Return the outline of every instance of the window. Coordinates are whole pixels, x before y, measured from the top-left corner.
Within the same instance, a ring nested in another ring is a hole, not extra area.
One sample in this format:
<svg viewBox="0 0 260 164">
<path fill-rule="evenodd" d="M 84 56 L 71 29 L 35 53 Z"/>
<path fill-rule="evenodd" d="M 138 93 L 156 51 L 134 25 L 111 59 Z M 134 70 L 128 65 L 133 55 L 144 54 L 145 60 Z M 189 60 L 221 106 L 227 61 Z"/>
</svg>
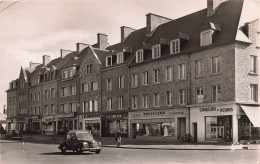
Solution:
<svg viewBox="0 0 260 164">
<path fill-rule="evenodd" d="M 69 103 L 69 112 L 76 112 L 76 102 L 71 102 L 73 103 Z"/>
<path fill-rule="evenodd" d="M 97 90 L 98 88 L 98 83 L 96 82 L 91 82 L 91 90 Z"/>
<path fill-rule="evenodd" d="M 148 108 L 148 94 L 144 94 L 143 97 L 143 108 Z"/>
<path fill-rule="evenodd" d="M 140 50 L 136 51 L 136 63 L 142 62 L 143 60 L 143 50 Z"/>
<path fill-rule="evenodd" d="M 68 93 L 67 87 L 62 87 L 61 90 L 61 96 L 63 97 L 67 96 L 67 91 Z"/>
<path fill-rule="evenodd" d="M 88 112 L 89 108 L 89 104 L 88 101 L 84 101 L 83 104 L 83 113 Z"/>
<path fill-rule="evenodd" d="M 89 102 L 89 111 L 91 112 L 96 111 L 94 112 L 98 111 L 98 104 L 97 100 L 92 100 L 90 101 Z"/>
<path fill-rule="evenodd" d="M 180 52 L 180 40 L 178 39 L 174 40 L 173 39 L 170 43 L 170 52 L 171 54 L 175 54 Z"/>
<path fill-rule="evenodd" d="M 88 64 L 86 68 L 86 74 L 91 74 L 92 73 L 93 65 L 92 64 Z"/>
<path fill-rule="evenodd" d="M 221 99 L 221 86 L 219 85 L 215 85 L 217 86 L 212 86 L 212 101 L 214 102 L 222 100 Z"/>
<path fill-rule="evenodd" d="M 88 92 L 88 83 L 84 83 L 83 85 L 82 83 L 82 92 Z"/>
<path fill-rule="evenodd" d="M 34 93 L 34 101 L 38 100 L 37 99 L 37 93 Z"/>
<path fill-rule="evenodd" d="M 72 86 L 68 86 L 68 94 L 71 95 L 76 95 L 76 86 L 74 85 L 70 85 Z"/>
<path fill-rule="evenodd" d="M 112 56 L 108 56 L 106 59 L 106 66 L 111 66 L 112 64 Z"/>
<path fill-rule="evenodd" d="M 171 81 L 172 81 L 172 75 L 173 71 L 172 67 L 166 67 L 165 72 L 165 81 L 168 81 L 166 82 Z"/>
<path fill-rule="evenodd" d="M 254 84 L 251 84 L 250 87 L 250 100 L 256 102 L 258 102 L 258 85 Z"/>
<path fill-rule="evenodd" d="M 33 94 L 31 92 L 30 97 L 31 101 L 33 101 Z M 10 102 L 11 102 L 11 101 L 10 100 Z"/>
<path fill-rule="evenodd" d="M 144 72 L 143 73 L 143 85 L 148 85 L 148 71 Z"/>
<path fill-rule="evenodd" d="M 31 79 L 31 85 L 34 86 L 38 84 L 39 84 L 39 77 L 35 77 Z"/>
<path fill-rule="evenodd" d="M 64 70 L 62 74 L 62 78 L 63 80 L 68 79 L 68 70 Z"/>
<path fill-rule="evenodd" d="M 49 111 L 48 106 L 49 105 L 45 105 L 44 107 L 45 111 L 45 115 L 48 115 L 49 113 L 48 109 Z"/>
<path fill-rule="evenodd" d="M 203 88 L 202 87 L 198 87 L 198 89 L 197 87 L 195 91 L 196 93 L 195 92 L 196 99 L 196 103 L 198 104 L 199 103 L 203 103 Z"/>
<path fill-rule="evenodd" d="M 40 100 L 41 94 L 42 93 L 38 92 L 38 102 Z"/>
<path fill-rule="evenodd" d="M 154 107 L 159 107 L 160 106 L 160 102 L 159 104 L 160 100 L 160 97 L 158 93 L 154 93 Z"/>
<path fill-rule="evenodd" d="M 250 56 L 250 73 L 257 73 L 257 56 Z"/>
<path fill-rule="evenodd" d="M 202 60 L 196 60 L 195 63 L 195 77 L 199 77 L 203 76 L 203 65 Z"/>
<path fill-rule="evenodd" d="M 49 94 L 48 90 L 45 90 L 45 99 L 48 99 L 49 98 Z"/>
<path fill-rule="evenodd" d="M 172 96 L 172 92 L 171 91 L 167 91 L 166 94 L 166 105 L 168 106 L 172 106 L 173 105 Z"/>
<path fill-rule="evenodd" d="M 112 90 L 112 80 L 113 79 L 109 78 L 106 80 L 107 84 L 107 90 Z"/>
<path fill-rule="evenodd" d="M 50 79 L 51 81 L 55 79 L 55 72 L 53 71 L 51 72 L 50 73 Z"/>
<path fill-rule="evenodd" d="M 107 111 L 111 111 L 112 109 L 112 98 L 108 98 L 107 101 Z"/>
<path fill-rule="evenodd" d="M 153 59 L 158 58 L 162 55 L 161 54 L 160 45 L 156 45 L 152 47 L 152 57 Z"/>
<path fill-rule="evenodd" d="M 138 74 L 136 73 L 134 74 L 132 74 L 132 87 L 137 87 L 138 85 Z"/>
<path fill-rule="evenodd" d="M 72 78 L 76 71 L 76 69 L 77 68 L 73 67 L 62 71 L 62 80 L 64 80 Z"/>
<path fill-rule="evenodd" d="M 51 98 L 55 98 L 55 88 L 51 88 Z"/>
<path fill-rule="evenodd" d="M 179 93 L 179 104 L 181 105 L 185 105 L 186 103 L 186 101 L 185 90 L 180 90 Z"/>
<path fill-rule="evenodd" d="M 118 77 L 119 83 L 119 87 L 118 85 L 119 89 L 124 88 L 124 76 L 120 76 Z"/>
<path fill-rule="evenodd" d="M 71 78 L 72 78 L 73 74 L 73 69 L 71 68 L 69 69 L 68 70 L 68 77 Z"/>
<path fill-rule="evenodd" d="M 123 52 L 119 53 L 117 55 L 117 64 L 123 63 L 124 59 Z"/>
<path fill-rule="evenodd" d="M 209 30 L 201 32 L 201 36 L 200 43 L 201 41 L 201 46 L 206 46 L 212 44 L 212 30 Z"/>
<path fill-rule="evenodd" d="M 159 83 L 159 69 L 154 69 L 154 83 Z"/>
<path fill-rule="evenodd" d="M 133 109 L 137 109 L 137 104 L 138 102 L 137 95 L 133 95 L 135 96 L 132 96 L 132 107 Z"/>
<path fill-rule="evenodd" d="M 25 88 L 25 82 L 23 81 L 20 82 L 20 87 L 21 89 Z"/>
<path fill-rule="evenodd" d="M 123 98 L 124 97 L 120 96 L 118 98 L 118 108 L 119 110 L 123 109 Z"/>
<path fill-rule="evenodd" d="M 51 114 L 54 114 L 55 109 L 55 105 L 53 104 L 51 104 Z"/>
<path fill-rule="evenodd" d="M 186 68 L 185 64 L 179 64 L 179 79 L 185 79 L 186 77 Z"/>
<path fill-rule="evenodd" d="M 216 57 L 212 57 L 211 60 L 211 72 L 212 74 L 216 74 L 220 73 L 220 57 L 218 56 Z"/>
</svg>

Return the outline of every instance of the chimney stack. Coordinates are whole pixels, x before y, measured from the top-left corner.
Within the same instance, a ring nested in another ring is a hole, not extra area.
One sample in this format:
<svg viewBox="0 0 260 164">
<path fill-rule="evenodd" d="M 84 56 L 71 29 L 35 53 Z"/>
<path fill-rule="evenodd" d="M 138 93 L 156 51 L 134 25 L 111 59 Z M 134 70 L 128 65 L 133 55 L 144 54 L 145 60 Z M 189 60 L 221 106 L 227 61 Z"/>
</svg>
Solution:
<svg viewBox="0 0 260 164">
<path fill-rule="evenodd" d="M 214 15 L 215 12 L 218 6 L 222 3 L 227 1 L 229 0 L 207 0 L 207 16 L 211 16 Z"/>
<path fill-rule="evenodd" d="M 132 32 L 136 30 L 126 26 L 122 26 L 121 29 L 121 42 L 123 42 L 126 37 Z"/>
<path fill-rule="evenodd" d="M 73 52 L 73 51 L 62 49 L 60 50 L 61 58 L 63 58 L 67 55 Z"/>
<path fill-rule="evenodd" d="M 39 65 L 41 64 L 39 63 L 35 63 L 31 61 L 29 64 L 29 68 L 34 68 L 38 66 Z"/>
<path fill-rule="evenodd" d="M 46 66 L 50 61 L 50 56 L 47 55 L 43 55 L 43 66 Z"/>
<path fill-rule="evenodd" d="M 146 14 L 146 35 L 148 35 L 153 31 L 155 30 L 158 25 L 163 24 L 167 22 L 171 21 L 171 19 L 161 16 L 155 14 L 149 13 L 150 14 Z"/>
<path fill-rule="evenodd" d="M 76 48 L 77 52 L 79 52 L 83 50 L 84 49 L 89 46 L 89 44 L 81 43 L 76 43 Z"/>
<path fill-rule="evenodd" d="M 98 48 L 102 50 L 105 50 L 108 46 L 108 36 L 105 34 L 98 33 L 97 36 Z"/>
</svg>

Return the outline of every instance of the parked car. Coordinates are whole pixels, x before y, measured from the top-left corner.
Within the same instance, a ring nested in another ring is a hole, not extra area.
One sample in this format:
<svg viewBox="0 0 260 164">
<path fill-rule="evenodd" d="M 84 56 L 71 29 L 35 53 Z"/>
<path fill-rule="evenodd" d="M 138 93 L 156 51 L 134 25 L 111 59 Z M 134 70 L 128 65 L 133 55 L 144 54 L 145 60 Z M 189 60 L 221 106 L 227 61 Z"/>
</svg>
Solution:
<svg viewBox="0 0 260 164">
<path fill-rule="evenodd" d="M 18 139 L 22 140 L 22 135 L 19 131 L 13 130 L 10 131 L 12 132 L 7 133 L 5 137 L 5 138 L 13 140 L 11 139 Z"/>
<path fill-rule="evenodd" d="M 70 131 L 72 132 L 68 132 L 65 138 L 58 148 L 60 149 L 63 154 L 66 153 L 67 150 L 70 150 L 79 154 L 83 152 L 84 151 L 94 152 L 98 155 L 101 151 L 101 142 L 98 142 L 94 139 L 92 134 L 88 131 Z"/>
</svg>

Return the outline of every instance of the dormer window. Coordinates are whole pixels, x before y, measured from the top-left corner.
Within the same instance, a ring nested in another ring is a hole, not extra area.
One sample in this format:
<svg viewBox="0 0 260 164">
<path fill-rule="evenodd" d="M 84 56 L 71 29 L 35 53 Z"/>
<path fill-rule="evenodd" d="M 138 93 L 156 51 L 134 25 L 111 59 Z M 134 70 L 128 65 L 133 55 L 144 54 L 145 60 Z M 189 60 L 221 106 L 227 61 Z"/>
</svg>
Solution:
<svg viewBox="0 0 260 164">
<path fill-rule="evenodd" d="M 88 64 L 86 68 L 86 74 L 91 74 L 92 73 L 93 65 L 94 64 Z"/>
<path fill-rule="evenodd" d="M 152 47 L 152 57 L 153 59 L 158 58 L 161 56 L 161 52 L 160 45 L 156 45 Z"/>
<path fill-rule="evenodd" d="M 142 62 L 143 60 L 143 50 L 140 50 L 136 51 L 136 63 Z"/>
<path fill-rule="evenodd" d="M 62 78 L 63 80 L 70 79 L 71 79 L 76 72 L 76 67 L 72 67 L 67 69 L 66 69 L 62 71 Z"/>
<path fill-rule="evenodd" d="M 180 52 L 180 39 L 174 39 L 176 40 L 172 40 L 170 43 L 170 52 L 171 54 L 175 54 Z"/>
<path fill-rule="evenodd" d="M 212 43 L 212 38 L 213 30 L 209 30 L 201 32 L 201 34 L 200 38 L 201 36 L 200 40 L 201 46 L 205 46 L 213 44 Z"/>
<path fill-rule="evenodd" d="M 106 59 L 106 66 L 111 66 L 112 64 L 112 56 L 108 56 Z"/>
<path fill-rule="evenodd" d="M 31 80 L 31 85 L 34 86 L 39 84 L 39 77 L 33 77 Z"/>
<path fill-rule="evenodd" d="M 117 54 L 117 64 L 123 63 L 124 59 L 123 52 L 121 52 Z"/>
</svg>

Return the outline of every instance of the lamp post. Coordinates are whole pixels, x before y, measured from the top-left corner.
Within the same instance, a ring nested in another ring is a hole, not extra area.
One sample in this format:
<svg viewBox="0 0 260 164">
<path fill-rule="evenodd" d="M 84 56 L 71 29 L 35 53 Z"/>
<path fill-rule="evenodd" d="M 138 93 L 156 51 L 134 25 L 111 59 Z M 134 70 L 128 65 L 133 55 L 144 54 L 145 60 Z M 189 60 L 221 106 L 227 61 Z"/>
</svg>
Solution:
<svg viewBox="0 0 260 164">
<path fill-rule="evenodd" d="M 54 140 L 55 133 L 54 126 L 54 113 L 53 115 L 53 124 L 52 122 L 53 130 L 53 138 L 52 139 Z"/>
</svg>

